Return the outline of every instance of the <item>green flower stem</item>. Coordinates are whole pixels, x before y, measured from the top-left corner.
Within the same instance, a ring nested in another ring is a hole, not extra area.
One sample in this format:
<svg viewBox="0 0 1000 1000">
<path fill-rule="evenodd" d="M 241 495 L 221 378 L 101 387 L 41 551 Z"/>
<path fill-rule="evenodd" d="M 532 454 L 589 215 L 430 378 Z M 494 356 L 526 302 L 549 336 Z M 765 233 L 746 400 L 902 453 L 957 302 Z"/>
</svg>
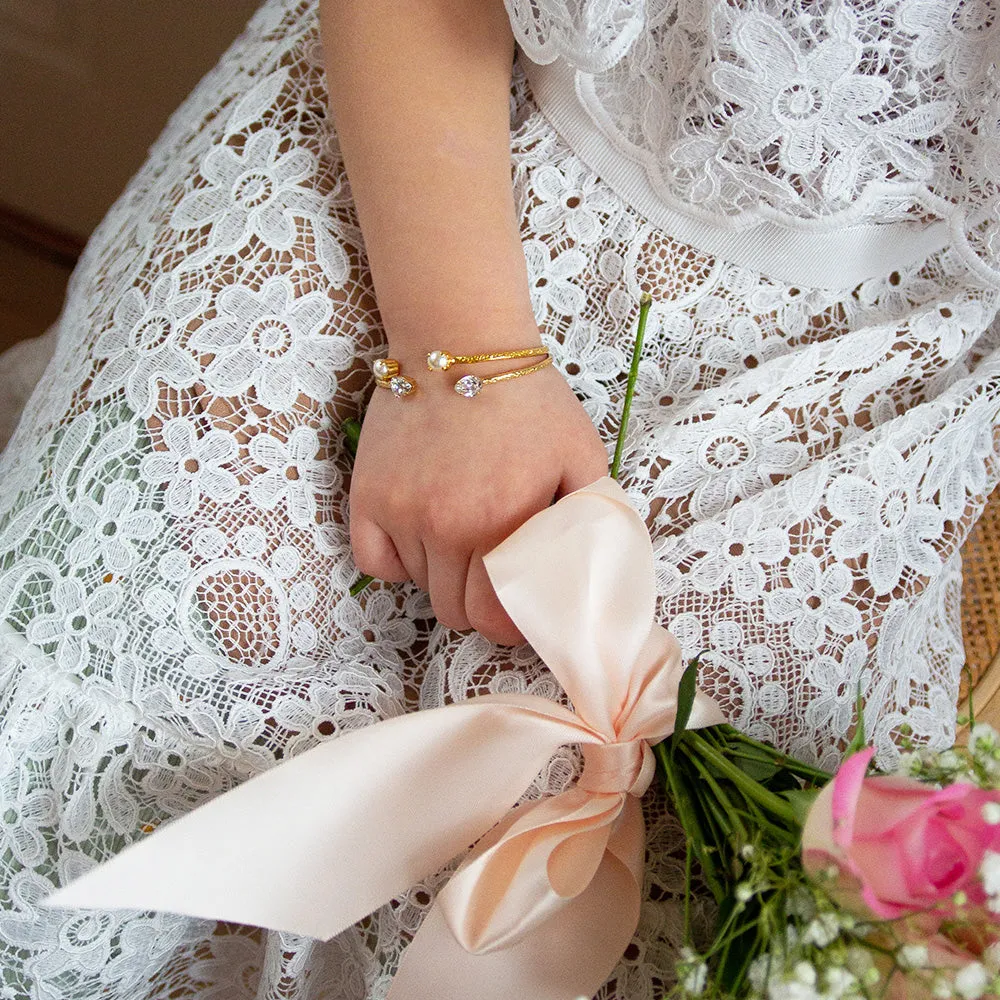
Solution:
<svg viewBox="0 0 1000 1000">
<path fill-rule="evenodd" d="M 652 303 L 652 297 L 646 292 L 641 295 L 637 330 L 623 404 L 622 415 L 613 459 L 609 475 L 617 481 L 619 472 L 635 387 L 648 314 Z"/>
<path fill-rule="evenodd" d="M 794 809 L 783 798 L 769 791 L 758 782 L 748 776 L 694 730 L 687 735 L 691 742 L 691 747 L 705 761 L 727 778 L 751 801 L 785 822 L 792 828 L 797 828 L 798 822 Z"/>
<path fill-rule="evenodd" d="M 693 942 L 691 927 L 691 892 L 685 890 L 683 908 L 683 941 L 685 945 L 691 946 Z M 688 890 L 691 885 L 693 852 L 691 839 L 687 838 L 685 845 L 685 889 Z"/>
<path fill-rule="evenodd" d="M 366 574 L 359 577 L 351 586 L 349 592 L 350 596 L 355 597 L 357 596 L 374 581 L 375 578 L 370 575 Z"/>
<path fill-rule="evenodd" d="M 703 800 L 713 813 L 717 824 L 728 840 L 735 832 L 741 843 L 747 841 L 748 837 L 746 829 L 739 817 L 739 810 L 735 809 L 729 801 L 725 791 L 721 788 L 710 770 L 683 739 L 679 748 L 691 762 L 711 792 Z"/>
<path fill-rule="evenodd" d="M 800 829 L 790 830 L 786 827 L 779 826 L 775 824 L 761 812 L 759 810 L 754 821 L 762 831 L 769 833 L 774 839 L 782 842 L 788 846 L 793 847 L 797 847 L 800 841 Z"/>
<path fill-rule="evenodd" d="M 661 742 L 654 747 L 654 752 L 663 768 L 678 818 L 702 870 L 705 880 L 717 903 L 721 903 L 727 892 L 716 875 L 715 866 L 707 849 L 709 845 L 693 802 L 681 778 L 679 771 L 671 765 L 666 742 Z M 690 894 L 690 880 L 685 885 Z"/>
<path fill-rule="evenodd" d="M 728 950 L 729 946 L 749 929 L 759 922 L 759 918 L 747 924 L 740 924 L 740 918 L 744 916 L 744 905 L 736 905 L 728 913 L 715 930 L 713 939 L 709 947 L 702 954 L 704 958 L 710 958 Z"/>
</svg>

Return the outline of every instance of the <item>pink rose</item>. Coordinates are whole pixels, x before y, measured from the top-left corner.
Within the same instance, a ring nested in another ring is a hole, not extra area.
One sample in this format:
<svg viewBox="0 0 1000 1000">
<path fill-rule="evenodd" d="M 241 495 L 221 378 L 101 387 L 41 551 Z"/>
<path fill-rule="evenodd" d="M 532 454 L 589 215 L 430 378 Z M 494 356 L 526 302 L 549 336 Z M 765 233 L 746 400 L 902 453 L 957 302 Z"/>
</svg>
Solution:
<svg viewBox="0 0 1000 1000">
<path fill-rule="evenodd" d="M 841 900 L 847 907 L 859 897 L 872 914 L 888 920 L 932 909 L 941 918 L 955 914 L 951 897 L 962 890 L 971 906 L 982 906 L 987 899 L 978 874 L 986 851 L 1000 851 L 1000 826 L 988 824 L 982 816 L 985 803 L 1000 802 L 1000 791 L 987 791 L 963 782 L 940 789 L 909 779 L 892 776 L 864 777 L 874 751 L 867 749 L 851 756 L 818 796 L 810 810 L 803 832 L 802 855 L 806 870 L 816 874 L 834 864 L 845 878 L 841 881 L 845 896 L 853 895 L 843 882 L 857 882 L 854 898 Z"/>
</svg>

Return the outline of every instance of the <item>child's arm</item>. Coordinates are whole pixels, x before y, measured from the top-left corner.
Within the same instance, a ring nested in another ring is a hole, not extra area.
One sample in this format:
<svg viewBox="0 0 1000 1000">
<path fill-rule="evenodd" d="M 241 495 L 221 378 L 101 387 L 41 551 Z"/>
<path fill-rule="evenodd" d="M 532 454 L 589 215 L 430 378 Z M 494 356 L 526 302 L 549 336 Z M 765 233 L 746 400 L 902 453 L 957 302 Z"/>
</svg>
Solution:
<svg viewBox="0 0 1000 1000">
<path fill-rule="evenodd" d="M 561 376 L 551 369 L 488 388 L 472 401 L 455 395 L 450 386 L 467 368 L 432 374 L 423 365 L 426 352 L 437 347 L 455 354 L 538 344 L 511 186 L 508 98 L 514 45 L 502 0 L 322 0 L 321 16 L 332 109 L 362 228 L 390 353 L 420 385 L 416 395 L 400 401 L 377 389 L 367 413 L 351 488 L 352 544 L 359 567 L 382 580 L 412 579 L 429 590 L 437 618 L 454 628 L 475 627 L 492 639 L 515 642 L 519 636 L 493 595 L 480 556 L 560 493 L 580 487 L 606 472 L 606 453 L 593 426 Z M 516 362 L 474 368 L 480 376 L 517 366 Z"/>
</svg>

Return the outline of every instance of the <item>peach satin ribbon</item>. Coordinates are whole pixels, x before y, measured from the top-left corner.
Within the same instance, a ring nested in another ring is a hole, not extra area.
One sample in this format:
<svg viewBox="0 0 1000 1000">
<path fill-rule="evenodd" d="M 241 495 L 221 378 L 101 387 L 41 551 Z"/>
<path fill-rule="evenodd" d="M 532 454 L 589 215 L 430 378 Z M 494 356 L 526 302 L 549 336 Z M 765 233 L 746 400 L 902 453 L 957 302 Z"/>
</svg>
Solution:
<svg viewBox="0 0 1000 1000">
<path fill-rule="evenodd" d="M 317 746 L 177 819 L 48 898 L 49 906 L 154 909 L 252 924 L 329 939 L 479 841 L 441 892 L 404 956 L 389 995 L 395 1000 L 510 1000 L 565 1000 L 594 993 L 611 972 L 638 925 L 645 833 L 639 799 L 654 777 L 652 745 L 673 731 L 682 661 L 676 640 L 656 623 L 652 549 L 646 528 L 615 481 L 604 478 L 533 517 L 486 557 L 488 572 L 503 605 L 569 694 L 575 710 L 532 695 L 491 695 L 390 719 Z M 560 745 L 582 744 L 585 764 L 580 781 L 559 795 L 510 809 Z M 723 720 L 713 701 L 697 696 L 689 725 L 702 726 Z"/>
</svg>

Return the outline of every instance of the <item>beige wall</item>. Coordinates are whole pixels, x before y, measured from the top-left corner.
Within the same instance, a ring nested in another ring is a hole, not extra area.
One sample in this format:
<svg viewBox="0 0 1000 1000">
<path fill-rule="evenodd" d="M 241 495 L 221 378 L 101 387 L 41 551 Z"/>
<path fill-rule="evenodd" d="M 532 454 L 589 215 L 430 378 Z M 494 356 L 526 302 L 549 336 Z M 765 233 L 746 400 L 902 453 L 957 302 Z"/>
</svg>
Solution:
<svg viewBox="0 0 1000 1000">
<path fill-rule="evenodd" d="M 172 111 L 240 31 L 261 0 L 0 0 L 0 206 L 34 217 L 49 226 L 85 238 L 137 168 Z"/>
</svg>

